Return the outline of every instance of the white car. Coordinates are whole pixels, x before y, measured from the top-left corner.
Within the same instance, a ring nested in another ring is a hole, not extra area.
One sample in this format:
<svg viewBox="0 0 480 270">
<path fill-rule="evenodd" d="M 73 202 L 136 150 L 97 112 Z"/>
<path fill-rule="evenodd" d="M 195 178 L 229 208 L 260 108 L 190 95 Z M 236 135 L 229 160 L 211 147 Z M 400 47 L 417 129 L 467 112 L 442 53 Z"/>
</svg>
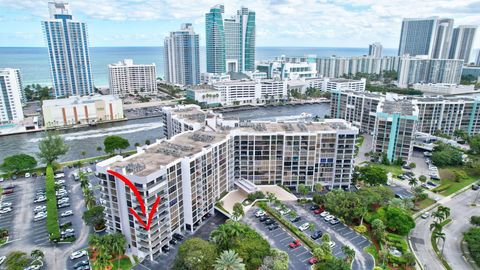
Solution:
<svg viewBox="0 0 480 270">
<path fill-rule="evenodd" d="M 0 256 L 0 264 L 1 266 L 6 259 L 6 256 Z"/>
<path fill-rule="evenodd" d="M 31 174 L 29 173 L 25 173 L 25 178 L 30 178 L 31 176 Z"/>
<path fill-rule="evenodd" d="M 4 178 L 2 177 L 0 177 L 0 182 L 4 182 Z"/>
<path fill-rule="evenodd" d="M 4 208 L 0 210 L 0 214 L 4 214 L 8 213 L 12 211 L 12 208 L 10 207 L 6 207 L 8 208 Z"/>
<path fill-rule="evenodd" d="M 331 214 L 327 211 L 325 211 L 321 213 L 320 216 L 323 217 L 330 215 Z"/>
<path fill-rule="evenodd" d="M 55 179 L 64 178 L 65 176 L 65 174 L 63 173 L 59 173 L 54 176 Z"/>
<path fill-rule="evenodd" d="M 46 210 L 46 206 L 42 205 L 43 206 L 36 206 L 33 211 L 34 211 L 34 213 L 42 212 Z"/>
<path fill-rule="evenodd" d="M 64 184 L 65 182 L 65 180 L 59 180 L 54 182 L 56 183 L 54 184 L 61 185 L 59 184 Z"/>
<path fill-rule="evenodd" d="M 68 210 L 66 211 L 62 213 L 61 212 L 61 217 L 65 217 L 73 215 L 73 211 L 72 210 Z"/>
<path fill-rule="evenodd" d="M 76 231 L 74 229 L 70 228 L 67 229 L 62 232 L 62 234 L 70 233 L 74 233 Z"/>
<path fill-rule="evenodd" d="M 257 217 L 257 218 L 262 216 L 266 214 L 265 213 L 263 210 L 259 210 L 255 213 L 255 217 Z"/>
<path fill-rule="evenodd" d="M 325 221 L 329 221 L 335 218 L 335 216 L 331 215 L 329 215 L 325 217 L 324 218 Z"/>
<path fill-rule="evenodd" d="M 285 215 L 291 212 L 291 209 L 286 208 L 280 211 L 281 216 L 282 215 Z"/>
<path fill-rule="evenodd" d="M 57 191 L 56 194 L 57 196 L 62 195 L 64 195 L 68 193 L 65 191 Z"/>
<path fill-rule="evenodd" d="M 82 250 L 74 252 L 70 255 L 70 259 L 73 260 L 79 258 L 80 258 L 87 255 L 87 251 L 85 250 Z"/>
<path fill-rule="evenodd" d="M 56 203 L 60 204 L 67 203 L 69 202 L 69 198 L 67 197 L 65 198 L 63 198 L 57 201 L 59 202 Z"/>
<path fill-rule="evenodd" d="M 1 204 L 0 203 L 0 208 L 4 208 L 7 207 L 12 206 L 12 203 L 10 202 L 5 202 Z"/>
<path fill-rule="evenodd" d="M 87 173 L 91 173 L 94 171 L 89 167 L 86 169 Z"/>
<path fill-rule="evenodd" d="M 331 248 L 335 247 L 336 243 L 334 241 L 330 241 L 329 244 Z"/>
<path fill-rule="evenodd" d="M 303 224 L 300 226 L 299 225 L 299 230 L 302 231 L 304 231 L 308 229 L 310 225 L 308 222 Z"/>
<path fill-rule="evenodd" d="M 421 218 L 426 219 L 430 216 L 430 213 L 428 212 L 424 212 L 421 216 Z"/>
<path fill-rule="evenodd" d="M 38 265 L 32 265 L 26 268 L 23 269 L 25 270 L 37 270 L 41 268 L 41 265 L 37 264 Z"/>
<path fill-rule="evenodd" d="M 47 213 L 43 211 L 41 212 L 37 212 L 39 213 L 35 214 L 34 218 L 37 218 L 45 216 L 46 218 Z"/>
</svg>

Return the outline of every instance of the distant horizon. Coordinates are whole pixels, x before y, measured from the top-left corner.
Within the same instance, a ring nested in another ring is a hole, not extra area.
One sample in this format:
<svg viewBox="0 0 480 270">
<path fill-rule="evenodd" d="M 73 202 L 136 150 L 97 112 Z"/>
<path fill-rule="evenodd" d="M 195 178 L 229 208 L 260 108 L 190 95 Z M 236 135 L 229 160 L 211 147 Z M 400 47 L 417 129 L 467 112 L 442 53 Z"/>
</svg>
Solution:
<svg viewBox="0 0 480 270">
<path fill-rule="evenodd" d="M 355 49 L 367 49 L 368 51 L 368 47 L 351 47 L 331 46 L 256 46 L 256 48 L 337 48 L 346 49 L 350 48 Z M 132 46 L 127 45 L 123 46 L 89 46 L 89 48 L 130 48 L 149 47 L 153 48 L 156 47 L 163 47 L 165 46 L 139 45 Z M 0 48 L 48 48 L 45 46 L 0 46 Z M 399 48 L 388 48 L 384 47 L 383 49 L 391 50 L 395 49 L 395 50 Z M 199 46 L 202 47 L 206 47 L 204 46 Z"/>
</svg>

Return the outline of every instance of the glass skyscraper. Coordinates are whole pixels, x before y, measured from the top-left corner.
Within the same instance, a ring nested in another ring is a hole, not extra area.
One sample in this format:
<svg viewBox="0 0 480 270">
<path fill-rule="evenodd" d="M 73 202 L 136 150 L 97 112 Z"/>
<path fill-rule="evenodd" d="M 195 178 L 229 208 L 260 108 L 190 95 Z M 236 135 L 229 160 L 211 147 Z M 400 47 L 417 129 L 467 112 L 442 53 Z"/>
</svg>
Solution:
<svg viewBox="0 0 480 270">
<path fill-rule="evenodd" d="M 91 70 L 89 52 L 87 27 L 85 23 L 73 20 L 68 3 L 60 2 L 49 2 L 50 19 L 42 22 L 47 45 L 55 98 L 76 95 L 88 95 L 94 93 L 94 88 Z"/>
<path fill-rule="evenodd" d="M 164 42 L 165 81 L 172 83 L 186 85 L 195 85 L 199 84 L 200 80 L 199 42 L 199 35 L 195 33 L 192 24 L 188 23 L 182 25 L 181 30 L 170 33 L 170 36 L 166 37 Z"/>
<path fill-rule="evenodd" d="M 465 64 L 469 64 L 470 57 L 474 42 L 477 29 L 477 25 L 460 25 L 453 30 L 452 43 L 450 50 L 449 59 L 463 59 Z"/>
<path fill-rule="evenodd" d="M 237 72 L 255 71 L 255 12 L 243 7 L 237 11 L 236 15 L 230 18 L 223 18 L 224 9 L 224 5 L 217 5 L 210 10 L 206 15 L 206 35 L 207 57 L 207 73 L 214 73 Z"/>
</svg>

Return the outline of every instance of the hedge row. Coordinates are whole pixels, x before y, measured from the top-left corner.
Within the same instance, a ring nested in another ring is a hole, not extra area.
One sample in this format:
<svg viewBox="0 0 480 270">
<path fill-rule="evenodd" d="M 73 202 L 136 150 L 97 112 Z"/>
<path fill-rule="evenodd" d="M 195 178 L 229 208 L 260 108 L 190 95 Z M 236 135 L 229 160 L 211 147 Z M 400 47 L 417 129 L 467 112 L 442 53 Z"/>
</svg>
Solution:
<svg viewBox="0 0 480 270">
<path fill-rule="evenodd" d="M 303 242 L 313 251 L 316 247 L 317 248 L 321 246 L 315 242 L 307 235 L 301 231 L 293 224 L 289 221 L 287 220 L 275 210 L 271 208 L 264 202 L 260 202 L 259 201 L 258 206 L 264 210 L 272 216 L 281 223 L 287 228 Z"/>
<path fill-rule="evenodd" d="M 451 184 L 444 184 L 446 185 L 439 186 L 431 190 L 435 193 L 439 193 L 448 189 L 449 187 L 450 189 Z"/>
<path fill-rule="evenodd" d="M 47 201 L 46 205 L 47 213 L 46 223 L 47 229 L 50 235 L 50 240 L 58 240 L 60 237 L 60 231 L 58 219 L 58 214 L 57 201 L 55 187 L 54 173 L 52 167 L 48 166 L 46 170 L 46 193 Z"/>
</svg>

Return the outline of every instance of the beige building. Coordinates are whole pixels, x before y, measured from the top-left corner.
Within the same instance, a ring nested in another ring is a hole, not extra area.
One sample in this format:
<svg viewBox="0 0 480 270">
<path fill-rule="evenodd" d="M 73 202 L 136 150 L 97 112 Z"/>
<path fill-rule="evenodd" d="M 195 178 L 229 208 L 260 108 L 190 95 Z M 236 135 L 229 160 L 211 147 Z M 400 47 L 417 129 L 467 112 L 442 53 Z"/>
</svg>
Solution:
<svg viewBox="0 0 480 270">
<path fill-rule="evenodd" d="M 123 109 L 123 104 L 121 99 L 112 95 L 96 95 L 92 96 L 85 96 L 81 97 L 77 96 L 72 96 L 68 98 L 47 100 L 44 100 L 42 107 L 45 128 L 65 127 L 68 126 L 93 124 L 123 119 L 124 118 Z"/>
</svg>

